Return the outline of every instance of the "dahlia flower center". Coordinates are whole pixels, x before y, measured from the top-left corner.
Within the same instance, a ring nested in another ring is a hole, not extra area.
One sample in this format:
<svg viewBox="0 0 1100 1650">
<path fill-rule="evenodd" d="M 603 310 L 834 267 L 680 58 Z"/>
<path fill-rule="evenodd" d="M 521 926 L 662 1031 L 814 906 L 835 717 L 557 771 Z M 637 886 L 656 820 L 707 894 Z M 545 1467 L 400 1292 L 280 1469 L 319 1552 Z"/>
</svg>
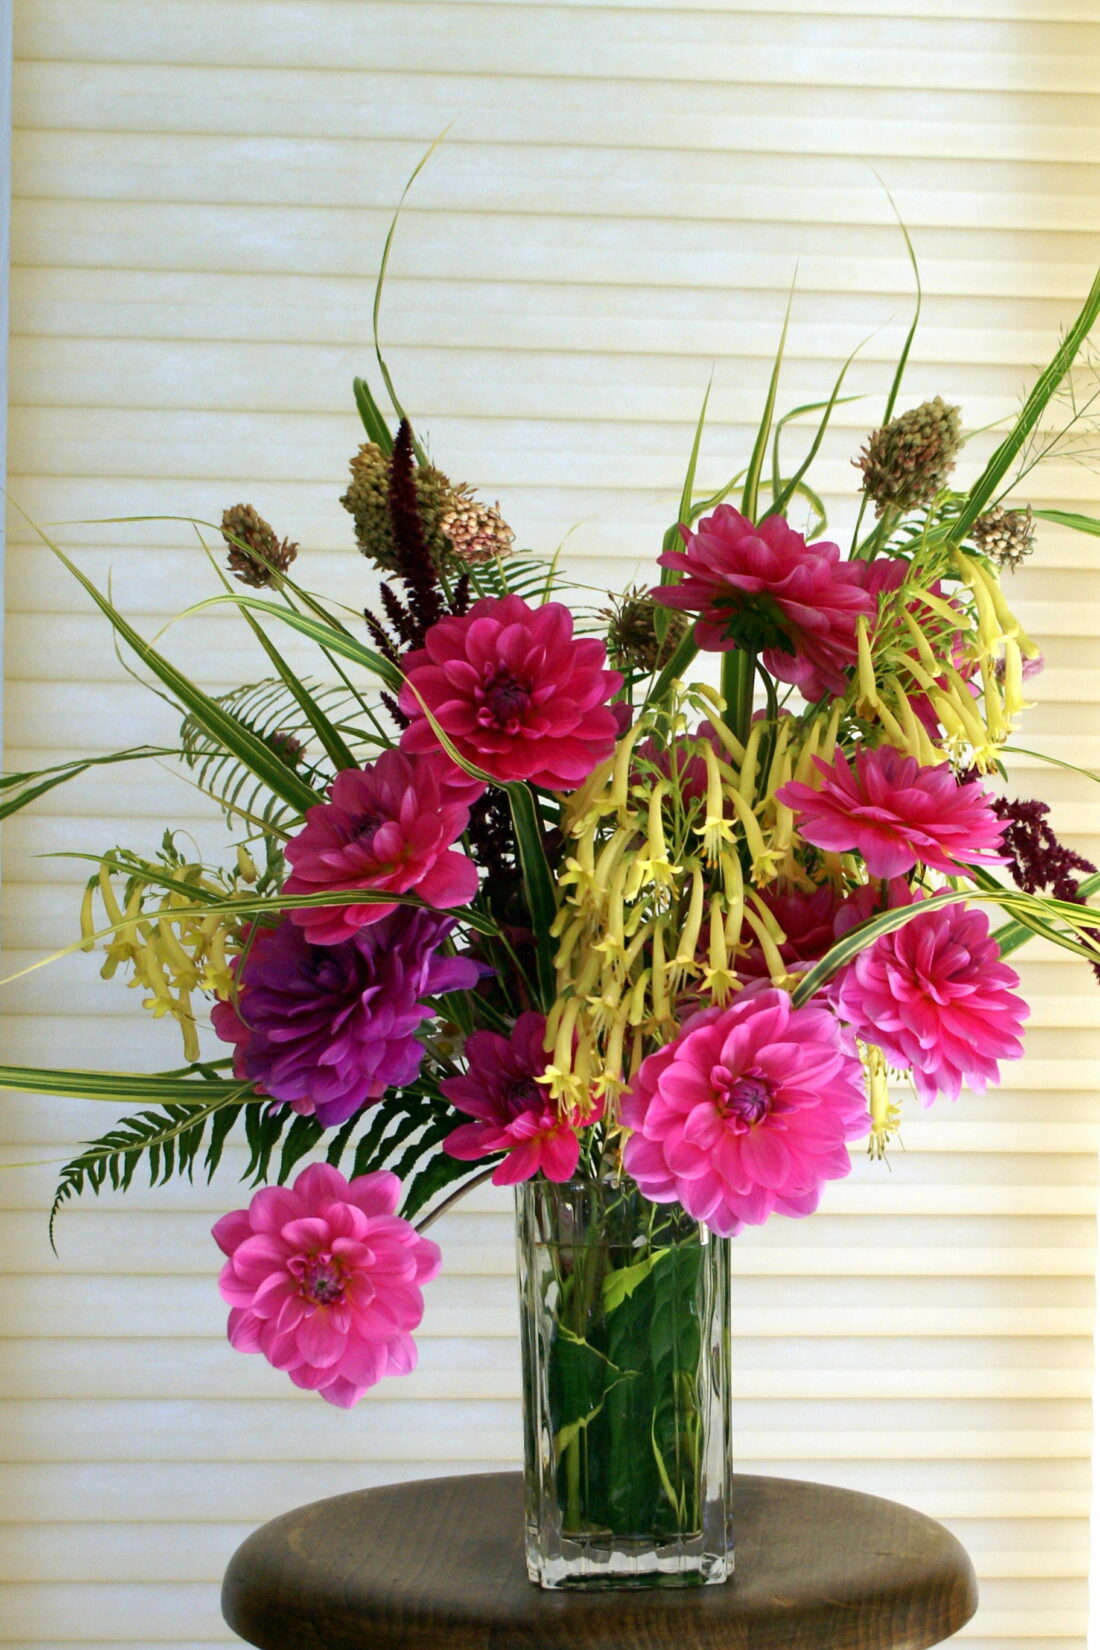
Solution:
<svg viewBox="0 0 1100 1650">
<path fill-rule="evenodd" d="M 372 844 L 374 838 L 384 821 L 382 814 L 371 812 L 363 815 L 356 820 L 353 835 L 356 841 L 368 847 Z"/>
<path fill-rule="evenodd" d="M 479 724 L 484 727 L 495 727 L 508 733 L 517 732 L 530 698 L 530 690 L 506 670 L 495 670 L 486 666 L 485 684 L 479 697 L 481 702 L 477 717 Z"/>
<path fill-rule="evenodd" d="M 719 1107 L 727 1119 L 733 1123 L 737 1132 L 746 1131 L 761 1122 L 769 1114 L 771 1103 L 771 1089 L 763 1074 L 754 1068 L 746 1072 L 734 1073 L 722 1064 L 712 1068 L 711 1077 Z"/>
<path fill-rule="evenodd" d="M 504 1097 L 507 1109 L 512 1119 L 526 1112 L 540 1110 L 547 1099 L 549 1091 L 543 1086 L 536 1083 L 532 1077 L 517 1078 L 509 1084 Z"/>
<path fill-rule="evenodd" d="M 343 1300 L 345 1289 L 345 1276 L 341 1265 L 329 1253 L 320 1253 L 309 1256 L 297 1257 L 298 1265 L 291 1261 L 291 1270 L 297 1272 L 303 1297 L 319 1306 L 331 1306 Z"/>
</svg>

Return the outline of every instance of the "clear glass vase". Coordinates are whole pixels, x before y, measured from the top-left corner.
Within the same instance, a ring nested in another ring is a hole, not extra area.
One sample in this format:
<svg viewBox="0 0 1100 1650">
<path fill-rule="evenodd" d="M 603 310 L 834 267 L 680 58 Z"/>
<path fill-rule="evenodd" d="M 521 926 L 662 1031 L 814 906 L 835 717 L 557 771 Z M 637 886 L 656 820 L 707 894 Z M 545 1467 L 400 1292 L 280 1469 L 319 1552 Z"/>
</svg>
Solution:
<svg viewBox="0 0 1100 1650">
<path fill-rule="evenodd" d="M 527 1563 L 531 1579 L 546 1588 L 683 1586 L 727 1580 L 733 1569 L 730 1493 L 729 1247 L 675 1206 L 649 1203 L 628 1179 L 576 1180 L 557 1185 L 539 1178 L 517 1186 L 517 1232 L 523 1360 Z"/>
</svg>

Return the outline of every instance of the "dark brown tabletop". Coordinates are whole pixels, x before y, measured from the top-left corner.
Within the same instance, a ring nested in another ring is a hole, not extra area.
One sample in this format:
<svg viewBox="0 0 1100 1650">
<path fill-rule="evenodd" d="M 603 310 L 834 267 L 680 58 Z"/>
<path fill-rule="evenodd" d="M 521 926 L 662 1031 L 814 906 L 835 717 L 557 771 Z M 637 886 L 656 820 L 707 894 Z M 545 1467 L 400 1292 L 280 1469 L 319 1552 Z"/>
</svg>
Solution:
<svg viewBox="0 0 1100 1650">
<path fill-rule="evenodd" d="M 893 1502 L 820 1484 L 739 1474 L 734 1481 L 736 1574 L 728 1584 L 669 1590 L 544 1592 L 528 1582 L 524 1563 L 522 1486 L 519 1473 L 499 1473 L 412 1482 L 345 1495 L 300 1508 L 270 1522 L 242 1543 L 227 1569 L 222 1598 L 225 1619 L 246 1641 L 265 1650 L 919 1650 L 941 1642 L 965 1624 L 977 1606 L 977 1582 L 966 1551 L 939 1523 Z"/>
</svg>

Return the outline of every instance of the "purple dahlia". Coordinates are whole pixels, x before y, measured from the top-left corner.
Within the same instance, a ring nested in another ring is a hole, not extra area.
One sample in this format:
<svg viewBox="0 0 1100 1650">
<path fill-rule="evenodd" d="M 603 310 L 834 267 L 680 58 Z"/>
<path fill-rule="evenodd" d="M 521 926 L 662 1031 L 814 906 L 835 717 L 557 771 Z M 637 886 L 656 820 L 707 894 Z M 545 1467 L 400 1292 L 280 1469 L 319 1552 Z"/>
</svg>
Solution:
<svg viewBox="0 0 1100 1650">
<path fill-rule="evenodd" d="M 251 945 L 235 966 L 240 989 L 236 1003 L 218 1003 L 211 1014 L 217 1036 L 236 1045 L 234 1072 L 304 1115 L 314 1115 L 324 1127 L 340 1124 L 391 1087 L 412 1081 L 423 1058 L 416 1028 L 434 1012 L 424 999 L 474 985 L 483 970 L 471 959 L 443 955 L 438 948 L 454 927 L 454 919 L 404 906 L 339 944 L 314 946 L 300 927 L 285 918 L 276 929 L 255 930 Z"/>
</svg>

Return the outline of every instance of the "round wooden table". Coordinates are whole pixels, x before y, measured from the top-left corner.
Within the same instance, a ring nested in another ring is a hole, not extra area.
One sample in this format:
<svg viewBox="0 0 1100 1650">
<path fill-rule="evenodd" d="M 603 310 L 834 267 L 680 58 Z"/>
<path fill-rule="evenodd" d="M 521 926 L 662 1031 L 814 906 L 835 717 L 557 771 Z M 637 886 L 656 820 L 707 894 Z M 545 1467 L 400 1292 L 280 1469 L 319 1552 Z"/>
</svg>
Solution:
<svg viewBox="0 0 1100 1650">
<path fill-rule="evenodd" d="M 736 1575 L 728 1584 L 669 1590 L 543 1592 L 528 1582 L 524 1563 L 522 1485 L 519 1473 L 497 1473 L 413 1482 L 344 1495 L 300 1508 L 268 1523 L 244 1542 L 227 1568 L 222 1597 L 225 1620 L 246 1641 L 265 1650 L 923 1650 L 956 1632 L 976 1609 L 978 1586 L 965 1549 L 939 1523 L 893 1502 L 823 1485 L 749 1475 L 734 1478 Z"/>
</svg>

